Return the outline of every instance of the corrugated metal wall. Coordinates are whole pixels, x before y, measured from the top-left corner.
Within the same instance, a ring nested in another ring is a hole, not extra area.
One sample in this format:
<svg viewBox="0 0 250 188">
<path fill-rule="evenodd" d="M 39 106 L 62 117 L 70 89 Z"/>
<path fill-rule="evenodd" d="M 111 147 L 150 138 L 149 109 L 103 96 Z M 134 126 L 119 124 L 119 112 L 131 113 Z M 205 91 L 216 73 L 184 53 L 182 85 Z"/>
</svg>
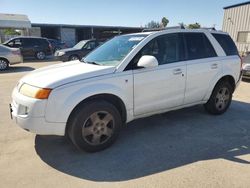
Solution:
<svg viewBox="0 0 250 188">
<path fill-rule="evenodd" d="M 238 32 L 241 31 L 250 31 L 250 4 L 246 5 L 244 5 L 227 9 L 225 9 L 224 13 L 224 17 L 222 29 L 223 31 L 228 32 L 233 39 L 235 41 L 239 51 L 242 52 L 250 51 L 250 43 L 241 43 L 237 42 Z"/>
<path fill-rule="evenodd" d="M 65 42 L 67 45 L 67 46 L 71 47 L 75 45 L 76 41 L 76 37 L 75 28 L 61 28 L 61 40 Z"/>
</svg>

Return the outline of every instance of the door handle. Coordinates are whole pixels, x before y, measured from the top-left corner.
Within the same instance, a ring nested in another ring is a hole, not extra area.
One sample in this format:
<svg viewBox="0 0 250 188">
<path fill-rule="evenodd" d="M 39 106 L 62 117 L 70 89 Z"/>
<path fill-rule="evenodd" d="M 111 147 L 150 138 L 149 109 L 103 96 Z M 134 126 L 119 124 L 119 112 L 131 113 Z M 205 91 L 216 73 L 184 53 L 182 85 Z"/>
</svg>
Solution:
<svg viewBox="0 0 250 188">
<path fill-rule="evenodd" d="M 182 74 L 182 69 L 178 68 L 173 70 L 173 74 L 176 75 Z"/>
<path fill-rule="evenodd" d="M 218 68 L 218 64 L 216 63 L 215 63 L 211 65 L 211 69 L 217 69 Z"/>
</svg>

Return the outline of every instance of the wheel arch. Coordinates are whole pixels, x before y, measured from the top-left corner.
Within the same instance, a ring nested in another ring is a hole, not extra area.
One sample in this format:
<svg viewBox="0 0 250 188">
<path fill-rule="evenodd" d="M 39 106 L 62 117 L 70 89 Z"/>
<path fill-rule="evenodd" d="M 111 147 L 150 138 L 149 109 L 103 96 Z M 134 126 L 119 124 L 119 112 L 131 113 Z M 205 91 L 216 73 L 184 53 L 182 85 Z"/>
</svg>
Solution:
<svg viewBox="0 0 250 188">
<path fill-rule="evenodd" d="M 4 60 L 8 62 L 8 64 L 10 64 L 9 60 L 7 58 L 3 57 L 0 56 L 0 59 Z"/>
<path fill-rule="evenodd" d="M 119 112 L 121 116 L 123 124 L 124 123 L 126 123 L 127 118 L 127 114 L 126 107 L 124 103 L 121 98 L 116 95 L 107 93 L 104 93 L 100 94 L 96 94 L 88 97 L 83 100 L 76 105 L 71 112 L 67 120 L 65 132 L 66 135 L 68 130 L 71 119 L 73 117 L 74 113 L 77 109 L 81 107 L 87 102 L 88 102 L 96 100 L 103 100 L 108 102 L 112 104 L 116 107 Z"/>
<path fill-rule="evenodd" d="M 223 81 L 227 81 L 232 87 L 233 88 L 233 92 L 235 91 L 236 87 L 236 82 L 233 76 L 228 74 L 226 75 L 224 75 L 218 79 L 212 84 L 211 85 L 205 97 L 204 96 L 204 100 L 208 100 L 210 97 L 213 91 L 217 84 Z"/>
</svg>

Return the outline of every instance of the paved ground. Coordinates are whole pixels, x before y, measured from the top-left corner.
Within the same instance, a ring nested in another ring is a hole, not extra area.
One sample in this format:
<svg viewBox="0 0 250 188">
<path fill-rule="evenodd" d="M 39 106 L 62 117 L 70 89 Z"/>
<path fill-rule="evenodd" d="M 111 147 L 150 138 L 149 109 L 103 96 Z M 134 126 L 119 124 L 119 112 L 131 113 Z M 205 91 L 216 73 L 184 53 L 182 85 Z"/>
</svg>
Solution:
<svg viewBox="0 0 250 188">
<path fill-rule="evenodd" d="M 91 154 L 77 151 L 74 147 L 63 138 L 54 136 L 37 136 L 20 129 L 10 120 L 8 106 L 11 99 L 11 92 L 18 79 L 33 69 L 55 63 L 53 62 L 30 62 L 12 67 L 9 71 L 0 73 L 0 174 L 0 187 L 23 187 L 28 188 L 43 187 L 106 187 L 110 188 L 115 187 L 150 187 L 231 187 L 250 187 L 250 83 L 243 81 L 234 96 L 234 100 L 228 112 L 221 116 L 211 116 L 204 111 L 202 106 L 198 106 L 134 121 L 124 128 L 117 142 L 110 148 L 102 152 Z"/>
</svg>

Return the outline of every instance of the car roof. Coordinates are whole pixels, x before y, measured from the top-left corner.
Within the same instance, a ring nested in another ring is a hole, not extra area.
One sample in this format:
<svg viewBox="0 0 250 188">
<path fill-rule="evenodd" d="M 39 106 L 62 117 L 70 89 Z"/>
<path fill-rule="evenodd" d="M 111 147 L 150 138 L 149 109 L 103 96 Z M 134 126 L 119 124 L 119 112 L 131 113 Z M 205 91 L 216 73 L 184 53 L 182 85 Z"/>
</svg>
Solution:
<svg viewBox="0 0 250 188">
<path fill-rule="evenodd" d="M 148 35 L 152 35 L 160 33 L 165 34 L 163 33 L 167 33 L 184 32 L 186 33 L 191 32 L 202 32 L 204 33 L 209 32 L 213 34 L 223 34 L 228 35 L 228 33 L 221 31 L 214 30 L 209 28 L 193 29 L 180 29 L 179 27 L 179 29 L 175 27 L 176 28 L 171 28 L 167 29 L 169 28 L 158 30 L 153 31 L 139 32 L 137 33 L 123 34 L 128 36 L 131 35 L 144 35 L 142 34 Z"/>
<path fill-rule="evenodd" d="M 14 37 L 9 40 L 16 39 L 20 39 L 18 38 L 25 39 L 40 39 L 49 40 L 46 38 L 42 37 L 28 36 L 22 36 L 18 37 Z"/>
</svg>

